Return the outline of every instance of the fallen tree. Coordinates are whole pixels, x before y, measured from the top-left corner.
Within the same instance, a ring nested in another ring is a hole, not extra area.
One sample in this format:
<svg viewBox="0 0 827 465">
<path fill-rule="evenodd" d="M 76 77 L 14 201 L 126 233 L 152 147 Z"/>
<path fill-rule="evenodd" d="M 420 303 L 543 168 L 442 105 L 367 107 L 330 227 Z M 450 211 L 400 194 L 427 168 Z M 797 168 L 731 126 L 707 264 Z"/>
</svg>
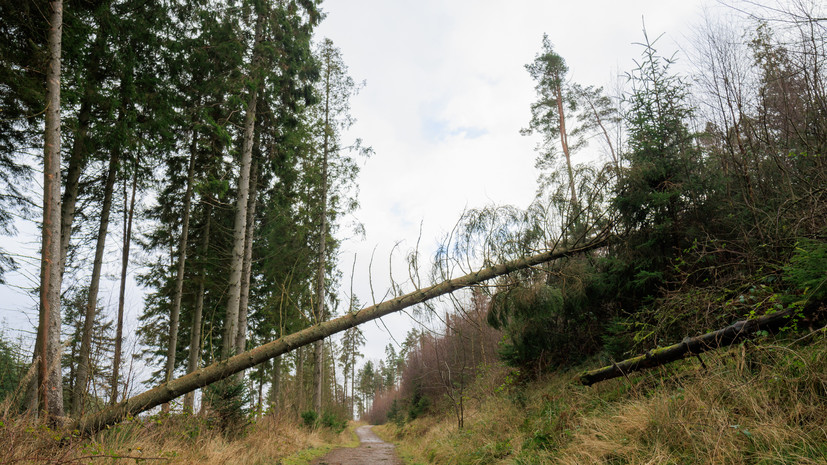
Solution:
<svg viewBox="0 0 827 465">
<path fill-rule="evenodd" d="M 101 411 L 78 420 L 70 427 L 84 434 L 91 434 L 126 417 L 136 415 L 187 393 L 216 382 L 275 357 L 347 329 L 463 288 L 483 282 L 493 278 L 565 257 L 582 253 L 601 247 L 607 243 L 609 237 L 608 228 L 588 242 L 581 245 L 561 250 L 554 250 L 485 268 L 458 278 L 448 280 L 403 295 L 322 323 L 270 342 L 170 381 Z"/>
<path fill-rule="evenodd" d="M 752 337 L 758 330 L 774 330 L 788 323 L 791 311 L 783 311 L 753 319 L 738 321 L 733 324 L 722 329 L 694 337 L 688 337 L 680 343 L 661 348 L 654 349 L 643 354 L 602 368 L 584 372 L 579 377 L 580 384 L 589 386 L 595 383 L 627 375 L 629 373 L 659 366 L 712 350 L 731 345 Z"/>
</svg>

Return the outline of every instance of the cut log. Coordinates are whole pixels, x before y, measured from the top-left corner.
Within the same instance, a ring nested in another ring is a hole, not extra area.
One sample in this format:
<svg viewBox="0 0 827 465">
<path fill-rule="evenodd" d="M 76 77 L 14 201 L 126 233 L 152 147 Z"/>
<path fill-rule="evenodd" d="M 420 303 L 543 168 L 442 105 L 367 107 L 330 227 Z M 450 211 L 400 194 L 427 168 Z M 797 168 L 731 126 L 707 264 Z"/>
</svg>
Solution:
<svg viewBox="0 0 827 465">
<path fill-rule="evenodd" d="M 694 337 L 688 337 L 680 343 L 661 348 L 654 349 L 643 354 L 602 368 L 584 372 L 579 377 L 579 383 L 589 386 L 598 382 L 623 376 L 629 373 L 659 366 L 722 347 L 728 346 L 752 337 L 758 330 L 771 330 L 779 328 L 789 321 L 790 311 L 784 311 L 748 320 L 742 320 L 722 329 Z"/>
<path fill-rule="evenodd" d="M 583 245 L 561 250 L 554 250 L 488 267 L 455 279 L 447 280 L 345 315 L 283 337 L 180 377 L 75 422 L 71 427 L 84 434 L 91 434 L 128 416 L 133 416 L 199 388 L 206 386 L 275 357 L 347 329 L 463 288 L 500 276 L 547 262 L 597 249 L 605 245 L 610 237 L 607 230 Z"/>
</svg>

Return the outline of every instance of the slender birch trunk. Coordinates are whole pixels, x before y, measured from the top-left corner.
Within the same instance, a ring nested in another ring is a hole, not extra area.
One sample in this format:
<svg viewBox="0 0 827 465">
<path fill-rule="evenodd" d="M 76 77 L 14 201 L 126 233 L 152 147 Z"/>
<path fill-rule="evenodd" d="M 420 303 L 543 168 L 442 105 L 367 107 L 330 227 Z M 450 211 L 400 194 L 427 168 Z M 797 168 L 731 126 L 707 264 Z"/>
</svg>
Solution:
<svg viewBox="0 0 827 465">
<path fill-rule="evenodd" d="M 77 376 L 72 394 L 71 414 L 77 418 L 84 414 L 84 401 L 89 380 L 92 333 L 97 312 L 97 304 L 101 273 L 112 203 L 112 199 L 120 161 L 120 154 L 119 149 L 114 149 L 111 154 L 107 176 L 105 182 L 103 200 L 90 285 L 88 290 L 77 370 Z"/>
<path fill-rule="evenodd" d="M 195 310 L 191 325 L 190 341 L 188 358 L 187 373 L 191 373 L 197 370 L 200 362 L 201 340 L 201 332 L 204 298 L 206 273 L 203 267 L 200 272 L 198 289 L 196 297 L 196 303 Z M 209 251 L 212 205 L 209 205 L 206 214 L 206 222 L 205 229 L 203 233 L 202 256 L 206 257 Z M 194 412 L 194 391 L 186 394 L 184 401 L 184 410 L 188 412 Z"/>
<path fill-rule="evenodd" d="M 124 225 L 124 229 L 122 251 L 122 261 L 116 329 L 114 361 L 111 386 L 110 404 L 114 406 L 117 402 L 119 378 L 119 371 L 121 363 L 122 353 L 123 326 L 125 297 L 125 291 L 131 239 L 131 234 L 134 215 L 135 204 L 137 185 L 137 165 L 133 176 L 128 211 L 126 203 L 127 193 L 124 185 L 124 211 L 127 217 Z"/>
<path fill-rule="evenodd" d="M 53 0 L 50 4 L 48 47 L 50 56 L 46 77 L 46 102 L 44 142 L 44 183 L 43 212 L 39 330 L 41 341 L 39 348 L 39 386 L 40 408 L 52 422 L 59 422 L 64 413 L 63 402 L 60 331 L 61 322 L 60 303 L 61 276 L 60 269 L 61 206 L 60 189 L 61 182 L 60 159 L 61 130 L 60 95 L 63 0 Z"/>
</svg>

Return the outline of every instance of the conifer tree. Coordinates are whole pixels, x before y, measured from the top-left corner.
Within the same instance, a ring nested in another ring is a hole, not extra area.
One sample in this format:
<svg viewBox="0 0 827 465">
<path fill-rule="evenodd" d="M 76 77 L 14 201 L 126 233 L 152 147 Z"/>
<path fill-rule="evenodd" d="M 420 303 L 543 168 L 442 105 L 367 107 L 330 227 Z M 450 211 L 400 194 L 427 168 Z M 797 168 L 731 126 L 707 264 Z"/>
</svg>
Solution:
<svg viewBox="0 0 827 465">
<path fill-rule="evenodd" d="M 554 140 L 558 138 L 565 159 L 571 197 L 572 205 L 578 205 L 574 176 L 571 159 L 571 152 L 572 148 L 569 143 L 569 133 L 566 128 L 566 111 L 574 111 L 574 101 L 573 97 L 567 88 L 566 77 L 568 69 L 564 59 L 555 52 L 548 36 L 544 34 L 541 52 L 535 57 L 534 62 L 525 66 L 536 83 L 535 87 L 539 100 L 531 105 L 532 118 L 529 127 L 520 131 L 525 135 L 540 133 L 544 141 L 538 147 L 541 158 L 546 164 L 554 159 L 555 145 Z"/>
<path fill-rule="evenodd" d="M 36 350 L 39 355 L 39 380 L 40 408 L 52 422 L 64 416 L 60 332 L 61 325 L 60 306 L 61 275 L 59 267 L 60 247 L 60 156 L 61 138 L 60 103 L 63 0 L 52 0 L 50 4 L 48 45 L 49 59 L 46 77 L 46 105 L 44 145 L 44 183 L 40 294 L 39 330 L 40 340 Z"/>
</svg>

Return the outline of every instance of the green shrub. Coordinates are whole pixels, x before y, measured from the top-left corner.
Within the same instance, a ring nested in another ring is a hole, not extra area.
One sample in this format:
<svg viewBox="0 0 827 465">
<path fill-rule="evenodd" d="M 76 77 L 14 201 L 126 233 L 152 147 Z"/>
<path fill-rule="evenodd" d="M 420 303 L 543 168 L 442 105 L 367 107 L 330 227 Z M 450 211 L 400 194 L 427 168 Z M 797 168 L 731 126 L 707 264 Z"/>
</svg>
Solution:
<svg viewBox="0 0 827 465">
<path fill-rule="evenodd" d="M 318 419 L 318 414 L 313 410 L 308 410 L 300 414 L 301 418 L 304 425 L 309 428 L 313 428 L 316 427 Z"/>
<path fill-rule="evenodd" d="M 322 416 L 320 420 L 321 426 L 329 429 L 338 434 L 342 432 L 346 428 L 347 424 L 347 419 L 342 418 L 337 415 L 333 412 L 329 411 L 325 411 Z"/>
<path fill-rule="evenodd" d="M 221 430 L 229 437 L 233 437 L 241 433 L 247 425 L 247 411 L 244 406 L 248 403 L 248 394 L 244 383 L 232 375 L 231 377 L 209 385 L 205 391 L 205 399 L 217 418 Z"/>
<path fill-rule="evenodd" d="M 784 280 L 794 287 L 796 291 L 803 293 L 805 302 L 810 301 L 820 301 L 827 298 L 827 242 L 818 241 L 807 239 L 800 239 L 798 243 L 788 265 L 784 267 Z"/>
</svg>

